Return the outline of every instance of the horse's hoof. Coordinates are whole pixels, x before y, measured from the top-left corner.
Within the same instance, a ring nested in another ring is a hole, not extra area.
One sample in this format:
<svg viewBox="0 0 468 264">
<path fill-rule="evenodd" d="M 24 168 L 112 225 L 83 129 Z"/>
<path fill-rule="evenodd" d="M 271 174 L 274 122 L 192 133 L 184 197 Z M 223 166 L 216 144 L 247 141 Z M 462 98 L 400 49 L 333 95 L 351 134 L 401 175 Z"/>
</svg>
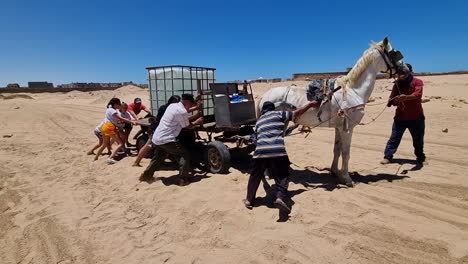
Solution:
<svg viewBox="0 0 468 264">
<path fill-rule="evenodd" d="M 330 175 L 335 178 L 339 178 L 338 177 L 339 174 L 335 172 L 330 170 Z"/>
<path fill-rule="evenodd" d="M 354 184 L 352 180 L 349 175 L 342 175 L 338 174 L 337 177 L 338 175 L 338 180 L 340 184 L 346 185 L 348 187 L 354 187 Z"/>
</svg>

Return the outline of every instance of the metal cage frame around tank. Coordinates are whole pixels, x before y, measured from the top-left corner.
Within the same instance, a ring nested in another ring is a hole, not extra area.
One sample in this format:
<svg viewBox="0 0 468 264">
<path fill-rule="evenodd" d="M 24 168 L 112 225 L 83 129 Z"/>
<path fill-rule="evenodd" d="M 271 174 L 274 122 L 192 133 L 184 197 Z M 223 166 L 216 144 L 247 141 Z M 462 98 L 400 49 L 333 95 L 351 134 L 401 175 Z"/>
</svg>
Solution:
<svg viewBox="0 0 468 264">
<path fill-rule="evenodd" d="M 156 116 L 159 107 L 167 103 L 170 96 L 175 95 L 181 95 L 185 93 L 196 95 L 196 93 L 201 93 L 203 104 L 203 113 L 205 117 L 205 121 L 209 121 L 214 118 L 214 104 L 210 88 L 210 84 L 215 82 L 215 68 L 183 65 L 168 65 L 164 66 L 147 67 L 148 73 L 148 79 L 150 94 L 151 112 Z"/>
</svg>

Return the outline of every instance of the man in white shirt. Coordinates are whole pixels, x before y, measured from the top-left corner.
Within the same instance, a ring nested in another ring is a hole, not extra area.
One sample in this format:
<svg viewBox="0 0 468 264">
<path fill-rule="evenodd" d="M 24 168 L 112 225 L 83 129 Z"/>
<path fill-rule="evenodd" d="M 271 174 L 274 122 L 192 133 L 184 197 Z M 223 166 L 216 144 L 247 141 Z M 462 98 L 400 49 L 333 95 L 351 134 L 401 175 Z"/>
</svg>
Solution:
<svg viewBox="0 0 468 264">
<path fill-rule="evenodd" d="M 202 124 L 203 119 L 198 119 L 191 124 L 189 120 L 190 116 L 188 112 L 190 108 L 195 106 L 195 100 L 193 96 L 189 94 L 183 94 L 181 102 L 170 104 L 167 108 L 156 130 L 153 135 L 152 139 L 154 151 L 152 160 L 146 169 L 140 177 L 140 181 L 147 181 L 151 180 L 155 171 L 159 169 L 166 157 L 166 153 L 170 154 L 178 160 L 179 166 L 179 185 L 186 185 L 188 182 L 188 174 L 190 170 L 190 152 L 182 145 L 176 139 L 183 128 L 188 128 L 194 125 Z M 200 113 L 196 115 L 201 115 Z"/>
</svg>

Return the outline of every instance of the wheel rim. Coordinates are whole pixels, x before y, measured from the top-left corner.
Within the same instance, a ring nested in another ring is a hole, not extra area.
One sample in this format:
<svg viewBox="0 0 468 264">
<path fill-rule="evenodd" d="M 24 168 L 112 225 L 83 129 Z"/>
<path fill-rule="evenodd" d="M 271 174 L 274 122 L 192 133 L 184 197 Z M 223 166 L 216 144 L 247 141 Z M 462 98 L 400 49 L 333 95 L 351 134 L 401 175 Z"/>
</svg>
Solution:
<svg viewBox="0 0 468 264">
<path fill-rule="evenodd" d="M 219 152 L 215 148 L 212 148 L 208 149 L 208 161 L 211 167 L 216 170 L 220 169 L 221 167 L 222 160 Z"/>
</svg>

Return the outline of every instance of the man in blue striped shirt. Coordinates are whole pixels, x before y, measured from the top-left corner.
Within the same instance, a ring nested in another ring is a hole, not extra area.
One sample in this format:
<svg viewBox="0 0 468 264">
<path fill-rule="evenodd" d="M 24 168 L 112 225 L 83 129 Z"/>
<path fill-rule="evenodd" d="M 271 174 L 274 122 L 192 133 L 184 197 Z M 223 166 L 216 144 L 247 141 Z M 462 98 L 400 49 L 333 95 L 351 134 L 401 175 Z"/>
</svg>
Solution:
<svg viewBox="0 0 468 264">
<path fill-rule="evenodd" d="M 271 176 L 275 181 L 277 188 L 277 198 L 274 203 L 281 211 L 289 213 L 290 209 L 283 200 L 287 194 L 289 171 L 290 162 L 285 148 L 284 139 L 284 135 L 285 127 L 288 121 L 295 120 L 309 109 L 315 105 L 315 102 L 311 102 L 304 106 L 294 111 L 275 111 L 275 105 L 268 101 L 263 104 L 261 115 L 256 124 L 256 136 L 257 134 L 256 148 L 253 157 L 254 160 L 253 169 L 250 176 L 247 188 L 247 197 L 243 202 L 248 209 L 252 209 L 255 198 L 256 192 L 263 177 L 265 170 L 269 169 Z"/>
</svg>

